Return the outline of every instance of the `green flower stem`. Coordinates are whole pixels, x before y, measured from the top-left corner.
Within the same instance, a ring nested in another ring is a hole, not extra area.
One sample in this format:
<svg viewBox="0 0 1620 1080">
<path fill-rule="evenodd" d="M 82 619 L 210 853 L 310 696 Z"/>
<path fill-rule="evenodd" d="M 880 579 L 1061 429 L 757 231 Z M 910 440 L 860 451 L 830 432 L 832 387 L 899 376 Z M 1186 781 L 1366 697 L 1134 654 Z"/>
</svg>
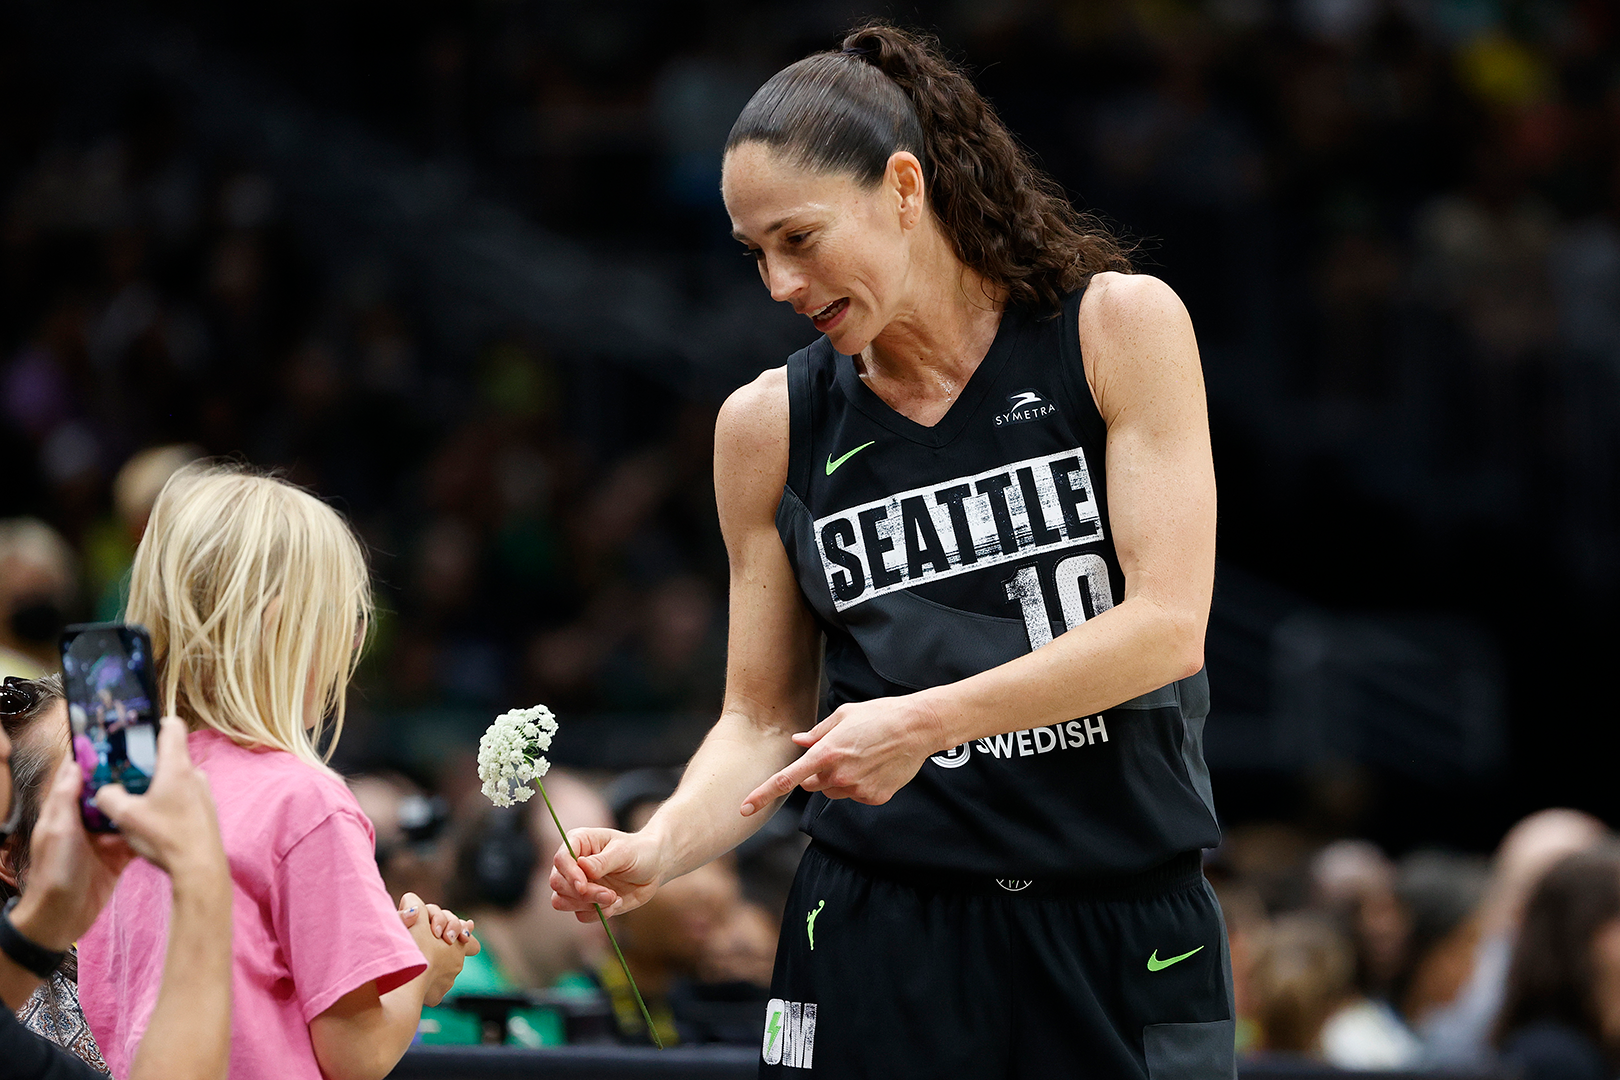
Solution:
<svg viewBox="0 0 1620 1080">
<path fill-rule="evenodd" d="M 600 904 L 592 903 L 630 985 L 651 1037 L 660 1050 L 665 1049 L 621 949 L 608 923 Z M 537 778 L 535 783 L 557 827 L 571 858 L 577 858 L 568 839 L 567 834 L 545 790 L 543 783 Z"/>
</svg>

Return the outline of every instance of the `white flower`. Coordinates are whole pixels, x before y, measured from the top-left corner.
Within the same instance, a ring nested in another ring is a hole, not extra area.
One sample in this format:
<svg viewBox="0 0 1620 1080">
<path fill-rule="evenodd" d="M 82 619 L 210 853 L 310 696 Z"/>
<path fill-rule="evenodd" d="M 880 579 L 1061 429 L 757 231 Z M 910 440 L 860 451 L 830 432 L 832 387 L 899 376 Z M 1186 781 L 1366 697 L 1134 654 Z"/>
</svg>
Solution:
<svg viewBox="0 0 1620 1080">
<path fill-rule="evenodd" d="M 532 783 L 544 776 L 549 769 L 549 763 L 542 754 L 549 748 L 557 727 L 556 719 L 547 707 L 538 705 L 528 709 L 512 710 L 497 717 L 481 738 L 478 756 L 478 769 L 483 794 L 498 806 L 510 806 L 515 802 L 526 802 L 533 794 Z"/>
</svg>

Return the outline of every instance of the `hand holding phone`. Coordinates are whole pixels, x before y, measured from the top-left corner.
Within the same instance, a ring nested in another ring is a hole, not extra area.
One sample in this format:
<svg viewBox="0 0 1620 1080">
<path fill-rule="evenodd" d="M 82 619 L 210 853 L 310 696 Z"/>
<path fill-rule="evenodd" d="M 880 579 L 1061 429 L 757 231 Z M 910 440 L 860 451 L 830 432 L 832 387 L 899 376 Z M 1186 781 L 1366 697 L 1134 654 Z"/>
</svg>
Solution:
<svg viewBox="0 0 1620 1080">
<path fill-rule="evenodd" d="M 83 779 L 74 762 L 64 759 L 52 780 L 51 787 L 42 800 L 38 820 L 32 832 L 28 887 L 12 916 L 13 923 L 26 937 L 50 950 L 64 951 L 88 930 L 111 895 L 121 873 L 134 854 L 121 835 L 90 835 L 81 823 L 82 810 L 79 798 Z"/>
<path fill-rule="evenodd" d="M 117 782 L 133 795 L 146 792 L 156 767 L 158 714 L 149 633 L 137 624 L 77 624 L 66 629 L 61 642 L 63 677 L 73 737 L 73 755 L 84 779 L 79 805 L 86 829 L 96 832 L 115 832 L 117 827 L 94 805 L 95 793 L 104 785 Z"/>
</svg>

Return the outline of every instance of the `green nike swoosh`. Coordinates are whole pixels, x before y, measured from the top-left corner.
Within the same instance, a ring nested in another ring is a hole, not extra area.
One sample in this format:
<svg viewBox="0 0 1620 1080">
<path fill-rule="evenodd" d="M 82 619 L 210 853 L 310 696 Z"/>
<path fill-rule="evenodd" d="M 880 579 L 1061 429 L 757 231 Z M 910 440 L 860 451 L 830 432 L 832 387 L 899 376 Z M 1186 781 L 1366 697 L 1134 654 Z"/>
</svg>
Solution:
<svg viewBox="0 0 1620 1080">
<path fill-rule="evenodd" d="M 1158 960 L 1156 948 L 1147 962 L 1147 967 L 1150 972 L 1160 971 L 1192 956 L 1202 950 L 1205 946 L 1200 946 L 1184 954 L 1162 960 Z"/>
<path fill-rule="evenodd" d="M 874 440 L 849 451 L 835 460 L 829 455 L 825 467 L 826 475 L 830 476 L 837 469 L 857 453 L 875 444 Z"/>
</svg>

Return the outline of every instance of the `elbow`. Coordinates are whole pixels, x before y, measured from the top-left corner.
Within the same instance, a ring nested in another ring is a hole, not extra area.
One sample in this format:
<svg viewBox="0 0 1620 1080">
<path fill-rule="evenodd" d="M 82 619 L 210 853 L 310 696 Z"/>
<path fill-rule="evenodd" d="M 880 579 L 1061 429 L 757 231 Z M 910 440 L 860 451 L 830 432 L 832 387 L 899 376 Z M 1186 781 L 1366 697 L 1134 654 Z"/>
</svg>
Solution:
<svg viewBox="0 0 1620 1080">
<path fill-rule="evenodd" d="M 1181 602 L 1180 598 L 1140 594 L 1127 600 L 1123 607 L 1129 606 L 1135 614 L 1129 635 L 1130 647 L 1137 661 L 1133 667 L 1145 688 L 1143 692 L 1156 689 L 1195 675 L 1203 669 L 1208 609 Z"/>
<path fill-rule="evenodd" d="M 383 1080 L 391 1070 L 394 1063 L 386 1063 L 379 1059 L 373 1060 L 362 1060 L 352 1056 L 340 1062 L 329 1062 L 317 1055 L 317 1060 L 323 1075 L 328 1080 Z"/>
<path fill-rule="evenodd" d="M 383 1080 L 397 1064 L 400 1055 L 389 1056 L 388 1051 L 362 1036 L 339 1048 L 324 1046 L 318 1040 L 314 1046 L 317 1063 L 326 1080 Z"/>
<path fill-rule="evenodd" d="M 1167 613 L 1168 625 L 1163 639 L 1166 643 L 1165 656 L 1168 683 L 1193 676 L 1203 669 L 1205 662 L 1204 648 L 1207 617 L 1200 613 Z"/>
<path fill-rule="evenodd" d="M 1195 675 L 1204 668 L 1204 655 L 1202 642 L 1200 641 L 1194 645 L 1183 650 L 1179 655 L 1174 669 L 1175 673 L 1172 681 L 1178 681 Z"/>
</svg>

